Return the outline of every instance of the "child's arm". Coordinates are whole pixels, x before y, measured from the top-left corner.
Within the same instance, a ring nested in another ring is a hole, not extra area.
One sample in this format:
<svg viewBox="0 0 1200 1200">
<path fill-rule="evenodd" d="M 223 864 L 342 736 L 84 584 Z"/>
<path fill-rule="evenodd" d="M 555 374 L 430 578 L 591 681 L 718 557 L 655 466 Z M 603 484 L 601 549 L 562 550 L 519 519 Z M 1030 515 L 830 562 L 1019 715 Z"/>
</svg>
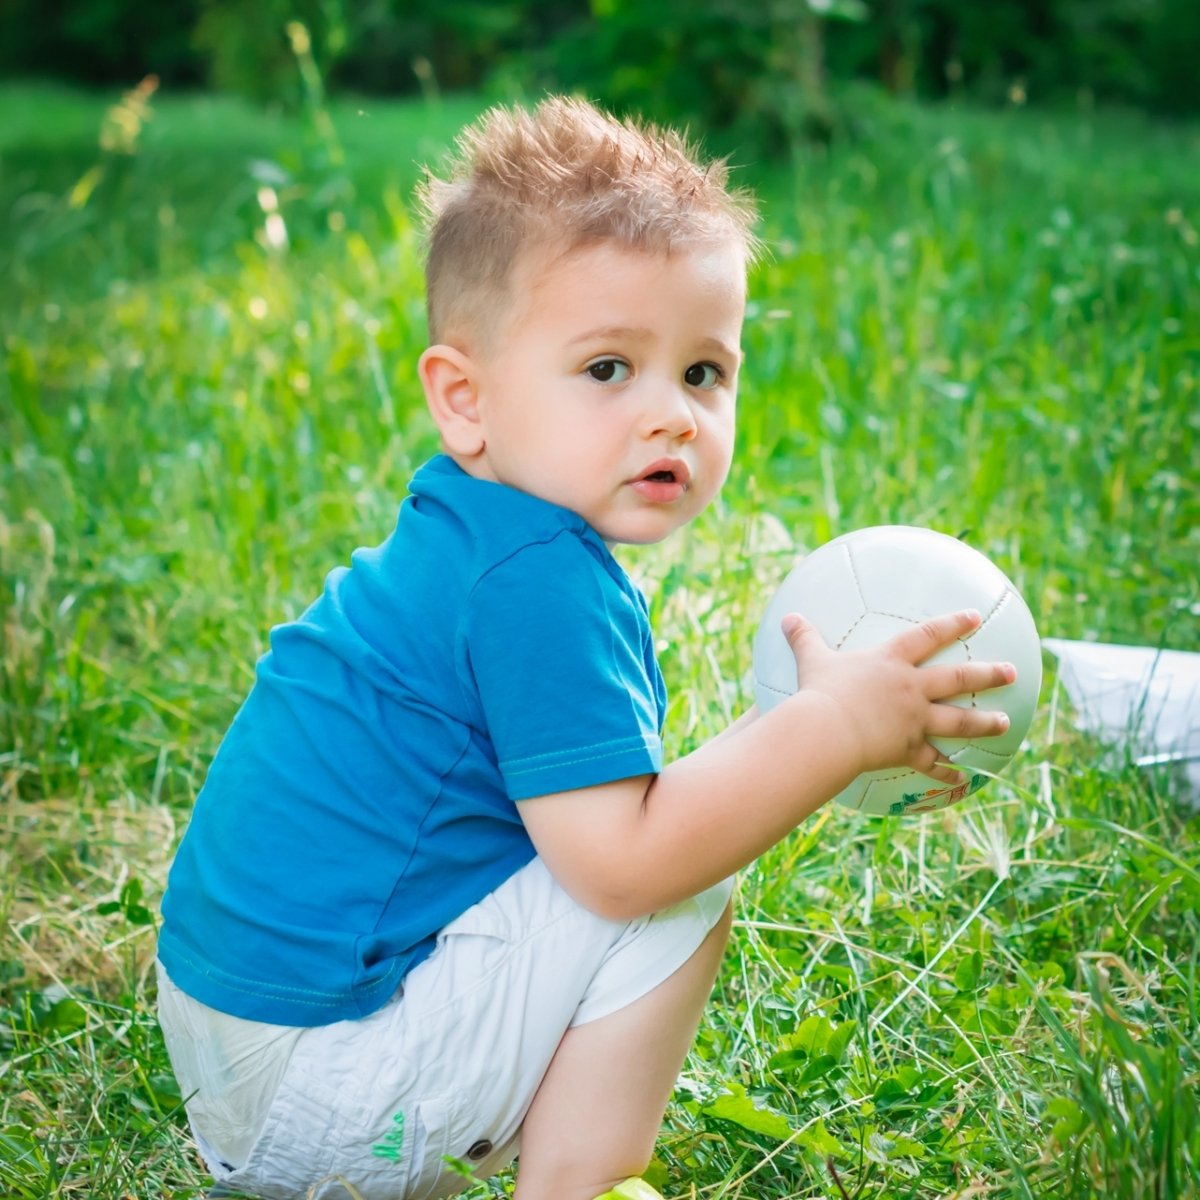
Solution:
<svg viewBox="0 0 1200 1200">
<path fill-rule="evenodd" d="M 519 809 L 538 852 L 562 886 L 587 908 L 612 919 L 627 919 L 668 906 L 702 890 L 752 861 L 864 771 L 906 765 L 947 783 L 959 782 L 959 772 L 942 765 L 929 737 L 995 737 L 1008 727 L 1004 714 L 938 703 L 954 696 L 982 692 L 1011 682 L 1016 675 L 1011 665 L 990 663 L 920 666 L 928 657 L 979 625 L 978 613 L 959 613 L 934 619 L 877 647 L 855 652 L 830 651 L 814 628 L 798 616 L 785 617 L 784 628 L 797 660 L 799 691 L 764 715 L 753 709 L 726 732 L 653 775 L 521 801 Z"/>
</svg>

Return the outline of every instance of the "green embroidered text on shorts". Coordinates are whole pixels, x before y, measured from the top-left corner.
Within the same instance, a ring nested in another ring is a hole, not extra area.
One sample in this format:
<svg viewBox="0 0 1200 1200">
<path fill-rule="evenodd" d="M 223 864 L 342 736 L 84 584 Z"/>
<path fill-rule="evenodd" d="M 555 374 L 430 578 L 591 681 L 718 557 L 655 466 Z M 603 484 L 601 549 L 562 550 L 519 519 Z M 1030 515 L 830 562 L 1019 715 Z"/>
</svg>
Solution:
<svg viewBox="0 0 1200 1200">
<path fill-rule="evenodd" d="M 405 1119 L 402 1111 L 393 1115 L 394 1128 L 387 1133 L 381 1142 L 373 1145 L 372 1152 L 374 1156 L 388 1159 L 396 1163 L 401 1159 Z"/>
</svg>

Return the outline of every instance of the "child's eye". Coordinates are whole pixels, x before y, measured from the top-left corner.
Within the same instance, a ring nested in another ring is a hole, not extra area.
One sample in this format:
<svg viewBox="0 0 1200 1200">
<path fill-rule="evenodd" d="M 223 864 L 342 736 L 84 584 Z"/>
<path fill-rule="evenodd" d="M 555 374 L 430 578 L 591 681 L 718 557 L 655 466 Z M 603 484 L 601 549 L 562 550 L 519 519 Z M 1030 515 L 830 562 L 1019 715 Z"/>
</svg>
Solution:
<svg viewBox="0 0 1200 1200">
<path fill-rule="evenodd" d="M 628 364 L 620 360 L 611 358 L 597 360 L 586 367 L 586 373 L 595 380 L 602 383 L 620 383 L 628 379 L 630 374 L 630 368 Z"/>
<path fill-rule="evenodd" d="M 724 370 L 715 363 L 695 363 L 688 367 L 684 373 L 684 380 L 690 386 L 710 391 L 721 383 L 725 376 Z"/>
</svg>

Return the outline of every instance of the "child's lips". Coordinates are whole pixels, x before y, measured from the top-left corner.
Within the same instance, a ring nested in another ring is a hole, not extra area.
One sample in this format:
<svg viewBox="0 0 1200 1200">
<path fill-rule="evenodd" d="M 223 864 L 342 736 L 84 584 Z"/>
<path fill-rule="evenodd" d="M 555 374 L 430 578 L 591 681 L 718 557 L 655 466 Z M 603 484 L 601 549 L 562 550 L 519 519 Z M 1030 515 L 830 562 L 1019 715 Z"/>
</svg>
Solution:
<svg viewBox="0 0 1200 1200">
<path fill-rule="evenodd" d="M 686 463 L 679 459 L 665 458 L 651 463 L 636 477 L 631 481 L 631 486 L 644 499 L 654 503 L 671 503 L 680 498 L 687 490 L 690 479 L 690 471 Z"/>
</svg>

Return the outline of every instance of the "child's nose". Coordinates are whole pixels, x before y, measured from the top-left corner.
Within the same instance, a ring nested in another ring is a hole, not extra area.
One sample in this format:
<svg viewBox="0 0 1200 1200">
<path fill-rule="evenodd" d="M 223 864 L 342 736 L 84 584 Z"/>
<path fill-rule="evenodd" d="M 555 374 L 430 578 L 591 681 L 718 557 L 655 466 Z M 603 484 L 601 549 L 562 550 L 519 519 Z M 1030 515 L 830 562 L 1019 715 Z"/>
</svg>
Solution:
<svg viewBox="0 0 1200 1200">
<path fill-rule="evenodd" d="M 657 389 L 653 406 L 647 415 L 648 436 L 665 434 L 674 439 L 690 440 L 697 433 L 697 425 L 691 399 L 683 387 L 671 384 L 664 384 Z"/>
</svg>

